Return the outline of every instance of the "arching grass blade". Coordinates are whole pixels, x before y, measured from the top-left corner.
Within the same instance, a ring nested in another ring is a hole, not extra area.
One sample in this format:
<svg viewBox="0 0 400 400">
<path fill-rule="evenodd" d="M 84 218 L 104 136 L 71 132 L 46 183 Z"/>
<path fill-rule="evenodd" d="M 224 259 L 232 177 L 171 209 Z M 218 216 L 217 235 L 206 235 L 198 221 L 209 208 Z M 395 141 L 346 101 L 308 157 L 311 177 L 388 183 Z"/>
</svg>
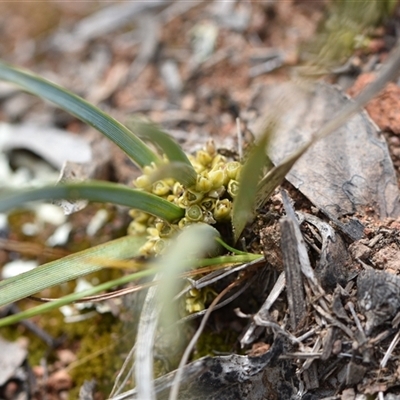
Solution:
<svg viewBox="0 0 400 400">
<path fill-rule="evenodd" d="M 37 293 L 46 288 L 61 284 L 104 268 L 104 263 L 99 263 L 99 259 L 109 261 L 111 266 L 113 260 L 121 260 L 130 258 L 138 255 L 140 247 L 148 240 L 144 237 L 132 236 L 126 236 L 65 257 L 61 259 L 45 264 L 34 269 L 11 278 L 4 280 L 0 282 L 0 307 Z"/>
<path fill-rule="evenodd" d="M 187 176 L 186 180 L 190 183 L 188 186 L 195 184 L 197 175 L 191 163 L 182 148 L 165 132 L 156 125 L 152 123 L 140 121 L 138 118 L 134 118 L 128 124 L 138 136 L 144 140 L 149 141 L 153 144 L 165 154 L 170 162 L 178 162 L 186 165 L 185 172 Z"/>
<path fill-rule="evenodd" d="M 86 199 L 91 201 L 104 203 L 106 202 L 135 208 L 170 222 L 172 222 L 180 218 L 184 215 L 184 210 L 171 203 L 164 199 L 149 193 L 117 184 L 99 181 L 91 181 L 83 183 L 75 183 L 20 190 L 9 190 L 0 194 L 0 213 L 16 207 L 30 201 L 56 199 Z"/>
<path fill-rule="evenodd" d="M 130 130 L 110 116 L 80 97 L 57 85 L 47 80 L 28 72 L 0 62 L 0 79 L 18 85 L 23 89 L 33 94 L 51 102 L 73 115 L 82 121 L 92 126 L 103 134 L 119 146 L 139 167 L 143 167 L 154 162 L 158 162 L 158 157 L 145 143 L 133 134 Z"/>
</svg>

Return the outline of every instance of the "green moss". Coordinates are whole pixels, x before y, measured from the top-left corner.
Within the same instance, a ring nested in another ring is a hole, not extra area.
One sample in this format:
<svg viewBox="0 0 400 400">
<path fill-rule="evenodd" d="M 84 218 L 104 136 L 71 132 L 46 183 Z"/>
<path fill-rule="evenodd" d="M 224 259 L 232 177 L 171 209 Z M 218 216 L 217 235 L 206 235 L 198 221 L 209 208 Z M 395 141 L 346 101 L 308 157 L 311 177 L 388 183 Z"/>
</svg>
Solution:
<svg viewBox="0 0 400 400">
<path fill-rule="evenodd" d="M 100 391 L 105 394 L 109 393 L 115 380 L 116 374 L 124 361 L 121 355 L 123 351 L 129 344 L 122 339 L 123 331 L 121 322 L 119 321 L 110 314 L 105 314 L 97 318 L 73 324 L 77 330 L 74 334 L 79 336 L 83 333 L 78 343 L 77 357 L 79 361 L 77 366 L 70 370 L 76 389 L 76 393 L 71 392 L 70 398 L 78 398 L 77 394 L 81 385 L 86 380 L 96 379 Z"/>
<path fill-rule="evenodd" d="M 237 342 L 237 335 L 233 332 L 229 330 L 219 332 L 211 331 L 210 329 L 206 329 L 201 336 L 197 342 L 195 351 L 193 355 L 193 360 L 195 360 L 205 356 L 214 356 L 221 353 L 232 353 L 232 350 Z"/>
<path fill-rule="evenodd" d="M 68 348 L 76 354 L 78 362 L 71 366 L 71 375 L 73 379 L 74 387 L 69 398 L 78 398 L 79 389 L 85 380 L 96 379 L 100 391 L 105 395 L 109 393 L 115 379 L 116 374 L 124 361 L 122 354 L 126 354 L 133 344 L 133 335 L 124 337 L 123 323 L 117 318 L 108 313 L 96 315 L 83 321 L 72 323 L 65 323 L 63 314 L 58 310 L 54 310 L 41 316 L 35 317 L 32 321 L 55 339 L 62 338 L 61 344 L 62 348 Z M 42 339 L 28 329 L 22 324 L 2 328 L 1 335 L 7 340 L 14 341 L 23 337 L 28 338 L 28 359 L 31 366 L 39 365 L 43 357 L 50 366 L 58 358 L 55 349 L 51 349 Z M 32 300 L 27 300 L 20 302 L 21 309 L 32 305 Z M 60 289 L 52 288 L 59 295 Z"/>
</svg>

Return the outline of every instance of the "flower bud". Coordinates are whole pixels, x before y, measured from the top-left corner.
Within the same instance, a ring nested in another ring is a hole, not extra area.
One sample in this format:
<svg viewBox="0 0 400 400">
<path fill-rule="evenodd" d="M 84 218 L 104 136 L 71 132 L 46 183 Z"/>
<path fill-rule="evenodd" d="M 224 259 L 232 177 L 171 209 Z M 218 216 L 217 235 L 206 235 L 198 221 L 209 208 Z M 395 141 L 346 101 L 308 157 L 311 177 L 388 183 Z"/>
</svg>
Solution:
<svg viewBox="0 0 400 400">
<path fill-rule="evenodd" d="M 158 196 L 163 196 L 169 193 L 171 187 L 164 182 L 166 181 L 160 180 L 153 183 L 152 188 L 152 193 Z"/>
<path fill-rule="evenodd" d="M 210 197 L 207 197 L 203 199 L 200 204 L 201 208 L 206 211 L 210 211 L 214 209 L 216 202 L 216 200 Z"/>
<path fill-rule="evenodd" d="M 146 175 L 141 175 L 134 181 L 135 187 L 143 189 L 149 187 L 151 184 L 151 182 L 148 176 Z"/>
<path fill-rule="evenodd" d="M 167 185 L 171 188 L 173 187 L 176 182 L 174 179 L 170 178 L 165 178 L 163 179 L 166 184 Z"/>
<path fill-rule="evenodd" d="M 178 227 L 181 229 L 182 229 L 192 224 L 192 220 L 191 222 L 188 218 L 184 217 L 185 218 L 181 218 L 178 223 Z"/>
<path fill-rule="evenodd" d="M 229 194 L 230 194 L 232 198 L 236 197 L 237 194 L 239 189 L 239 182 L 233 179 L 231 179 L 228 184 L 227 190 Z"/>
<path fill-rule="evenodd" d="M 158 238 L 159 236 L 159 232 L 157 228 L 153 227 L 147 227 L 147 231 L 149 239 L 154 238 Z"/>
<path fill-rule="evenodd" d="M 183 194 L 184 190 L 184 188 L 182 184 L 178 182 L 177 182 L 173 185 L 172 192 L 175 196 L 179 196 Z"/>
<path fill-rule="evenodd" d="M 148 165 L 144 166 L 142 170 L 145 175 L 150 175 L 155 171 L 156 167 L 155 163 L 150 164 L 152 165 Z"/>
<path fill-rule="evenodd" d="M 149 220 L 150 216 L 151 218 L 150 214 L 148 214 L 139 210 L 135 209 L 133 209 L 129 210 L 129 212 L 130 217 L 136 222 L 145 223 Z"/>
<path fill-rule="evenodd" d="M 206 168 L 205 166 L 198 162 L 196 158 L 192 156 L 188 156 L 189 160 L 194 168 L 196 173 L 199 174 L 203 172 Z"/>
<path fill-rule="evenodd" d="M 211 139 L 209 139 L 206 143 L 205 149 L 207 153 L 211 155 L 212 156 L 214 156 L 216 152 L 216 149 L 214 141 Z"/>
<path fill-rule="evenodd" d="M 201 311 L 205 309 L 205 306 L 201 299 L 197 298 L 190 298 L 190 297 L 186 299 L 185 303 L 185 307 L 186 311 L 190 314 L 195 313 Z"/>
<path fill-rule="evenodd" d="M 177 197 L 175 195 L 171 194 L 167 196 L 166 199 L 168 201 L 172 203 L 177 204 Z"/>
<path fill-rule="evenodd" d="M 217 154 L 213 159 L 211 165 L 212 168 L 215 169 L 213 168 L 223 167 L 226 163 L 226 157 L 222 156 L 221 154 Z"/>
<path fill-rule="evenodd" d="M 215 208 L 213 213 L 214 217 L 217 221 L 221 221 L 229 219 L 231 214 L 232 207 L 231 202 L 227 199 L 223 199 L 221 200 L 217 200 Z"/>
<path fill-rule="evenodd" d="M 208 197 L 214 198 L 215 199 L 219 199 L 224 194 L 226 190 L 224 186 L 220 186 L 220 187 L 216 189 L 211 191 L 208 193 Z"/>
<path fill-rule="evenodd" d="M 131 235 L 139 235 L 144 233 L 145 231 L 146 233 L 147 226 L 146 224 L 138 222 L 135 220 L 129 224 L 128 230 L 128 234 Z"/>
<path fill-rule="evenodd" d="M 146 256 L 154 255 L 154 241 L 152 240 L 148 240 L 139 250 L 139 251 L 141 255 Z"/>
<path fill-rule="evenodd" d="M 183 195 L 183 196 L 180 197 L 178 202 L 180 207 L 185 208 L 200 201 L 203 197 L 203 193 L 201 193 L 194 191 L 190 190 L 186 190 Z"/>
<path fill-rule="evenodd" d="M 164 252 L 167 246 L 167 241 L 163 239 L 158 239 L 160 240 L 155 241 L 153 246 L 153 250 L 156 255 L 161 254 Z"/>
<path fill-rule="evenodd" d="M 161 238 L 170 236 L 174 230 L 171 225 L 166 222 L 162 221 L 155 223 L 155 226 L 159 233 L 159 235 Z"/>
<path fill-rule="evenodd" d="M 185 217 L 191 221 L 196 222 L 202 220 L 203 216 L 203 212 L 200 206 L 196 204 L 190 206 L 186 209 L 185 216 Z"/>
<path fill-rule="evenodd" d="M 208 173 L 208 176 L 210 180 L 212 183 L 212 187 L 213 189 L 217 189 L 223 185 L 225 178 L 225 174 L 223 170 L 217 169 L 219 170 L 213 170 Z"/>
<path fill-rule="evenodd" d="M 208 177 L 204 176 L 198 175 L 196 185 L 196 191 L 205 193 L 212 189 L 212 185 L 213 186 L 211 181 Z"/>
<path fill-rule="evenodd" d="M 208 167 L 211 163 L 213 161 L 213 157 L 207 152 L 203 150 L 199 150 L 196 154 L 196 161 L 200 164 L 205 167 Z"/>
<path fill-rule="evenodd" d="M 227 176 L 231 179 L 237 179 L 237 177 L 241 169 L 241 165 L 240 163 L 235 161 L 231 161 L 226 164 L 226 168 L 225 168 Z"/>
</svg>

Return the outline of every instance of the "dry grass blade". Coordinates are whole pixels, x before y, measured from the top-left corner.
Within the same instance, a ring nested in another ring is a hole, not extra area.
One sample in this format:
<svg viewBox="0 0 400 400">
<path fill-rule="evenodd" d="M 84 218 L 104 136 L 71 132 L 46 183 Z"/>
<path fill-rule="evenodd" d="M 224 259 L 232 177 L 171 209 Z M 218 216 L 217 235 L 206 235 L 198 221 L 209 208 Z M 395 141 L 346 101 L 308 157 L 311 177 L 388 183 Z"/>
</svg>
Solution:
<svg viewBox="0 0 400 400">
<path fill-rule="evenodd" d="M 175 375 L 171 390 L 169 397 L 169 400 L 177 400 L 178 398 L 180 383 L 182 379 L 184 368 L 188 360 L 189 356 L 204 329 L 205 326 L 208 319 L 215 307 L 218 303 L 229 291 L 240 283 L 239 279 L 238 281 L 235 281 L 225 288 L 213 301 L 207 310 L 201 322 L 199 327 L 186 348 L 184 353 L 182 357 Z"/>
<path fill-rule="evenodd" d="M 157 302 L 157 298 L 159 290 L 159 286 L 152 286 L 148 291 L 142 310 L 137 335 L 135 359 L 135 377 L 137 392 L 140 399 L 156 400 L 155 392 L 153 382 L 153 350 L 156 333 L 156 329 L 160 311 Z M 159 280 L 159 276 L 155 276 L 155 280 Z"/>
<path fill-rule="evenodd" d="M 187 269 L 193 265 L 193 259 L 198 255 L 211 248 L 215 242 L 213 240 L 218 233 L 215 229 L 205 224 L 196 224 L 187 228 L 177 237 L 168 253 L 164 256 L 159 258 L 157 263 L 164 272 L 159 274 L 157 278 L 162 280 L 159 286 L 150 288 L 146 297 L 139 323 L 136 347 L 137 348 L 135 360 L 135 378 L 137 389 L 137 397 L 141 399 L 151 400 L 155 400 L 155 393 L 153 379 L 153 350 L 157 324 L 160 314 L 162 308 L 163 310 L 162 319 L 161 323 L 165 326 L 170 326 L 177 320 L 177 316 L 172 307 L 169 307 L 175 294 L 178 275 L 182 271 Z M 177 343 L 170 344 L 176 346 Z"/>
</svg>

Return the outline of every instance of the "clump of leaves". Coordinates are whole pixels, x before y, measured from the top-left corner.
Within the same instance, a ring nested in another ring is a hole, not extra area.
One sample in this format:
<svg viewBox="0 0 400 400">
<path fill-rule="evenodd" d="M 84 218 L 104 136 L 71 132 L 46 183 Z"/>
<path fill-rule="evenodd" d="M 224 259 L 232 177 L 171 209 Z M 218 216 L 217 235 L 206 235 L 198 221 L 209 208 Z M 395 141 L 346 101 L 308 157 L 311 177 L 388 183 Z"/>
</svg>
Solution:
<svg viewBox="0 0 400 400">
<path fill-rule="evenodd" d="M 13 302 L 39 292 L 44 289 L 97 271 L 113 261 L 135 257 L 144 253 L 148 255 L 156 254 L 158 248 L 162 251 L 165 243 L 159 241 L 176 229 L 201 223 L 213 224 L 219 220 L 232 225 L 234 243 L 238 240 L 245 226 L 253 218 L 256 208 L 264 204 L 294 164 L 314 142 L 333 132 L 383 88 L 387 81 L 396 74 L 400 64 L 400 49 L 398 46 L 378 77 L 358 97 L 316 133 L 293 154 L 280 164 L 272 168 L 263 176 L 263 171 L 267 161 L 266 146 L 273 132 L 279 110 L 273 110 L 275 118 L 268 117 L 258 143 L 249 153 L 243 166 L 236 160 L 228 160 L 218 154 L 212 143 L 194 156 L 189 156 L 164 132 L 152 124 L 136 121 L 133 125 L 136 134 L 104 112 L 67 90 L 33 74 L 0 62 L 0 79 L 17 85 L 29 92 L 53 103 L 95 128 L 119 146 L 144 173 L 136 181 L 137 189 L 113 183 L 97 181 L 63 184 L 23 190 L 5 190 L 0 195 L 0 213 L 27 202 L 44 199 L 86 199 L 99 202 L 109 202 L 131 207 L 134 219 L 129 232 L 135 233 L 47 264 L 39 268 L 0 282 L 0 306 Z M 19 320 L 97 293 L 157 272 L 150 268 L 98 286 L 80 293 L 69 295 L 56 302 L 39 306 L 27 313 L 1 319 L 0 326 Z M 251 261 L 260 255 L 238 254 L 236 259 L 230 259 L 230 263 Z M 139 136 L 157 146 L 159 154 L 153 151 Z M 216 258 L 208 264 L 220 264 L 222 259 Z M 222 242 L 230 239 L 222 236 Z"/>
<path fill-rule="evenodd" d="M 44 265 L 39 268 L 0 282 L 0 306 L 13 302 L 36 293 L 42 290 L 99 270 L 115 261 L 144 255 L 148 258 L 161 254 L 158 261 L 148 268 L 84 291 L 66 296 L 54 302 L 36 307 L 14 316 L 0 319 L 0 327 L 95 294 L 146 276 L 157 276 L 166 288 L 163 299 L 171 299 L 173 291 L 169 280 L 183 274 L 182 270 L 198 265 L 221 265 L 241 263 L 259 259 L 263 256 L 239 252 L 224 243 L 230 239 L 221 229 L 222 239 L 208 225 L 228 224 L 232 226 L 233 245 L 239 239 L 246 224 L 252 219 L 256 208 L 263 205 L 293 165 L 312 144 L 334 131 L 383 88 L 384 84 L 397 73 L 400 63 L 400 48 L 396 48 L 392 60 L 380 72 L 379 76 L 356 100 L 344 109 L 285 161 L 271 169 L 263 176 L 265 166 L 267 161 L 266 146 L 274 130 L 274 119 L 269 118 L 257 145 L 252 148 L 243 165 L 237 160 L 229 160 L 219 154 L 211 142 L 194 156 L 188 155 L 161 130 L 150 123 L 136 122 L 133 127 L 136 134 L 100 110 L 79 97 L 52 83 L 28 72 L 0 63 L 0 79 L 16 84 L 29 92 L 52 102 L 97 129 L 121 148 L 144 173 L 135 181 L 136 189 L 104 181 L 64 184 L 31 189 L 3 191 L 0 195 L 0 212 L 6 211 L 26 202 L 44 199 L 76 199 L 85 198 L 92 201 L 120 204 L 131 208 L 133 219 L 129 235 Z M 139 325 L 139 336 L 142 341 L 137 347 L 142 353 L 137 356 L 137 361 L 144 361 L 144 352 L 154 345 L 156 313 L 152 303 L 149 299 L 145 309 L 151 323 L 151 330 L 143 323 Z M 152 388 L 148 385 L 152 380 L 152 363 L 146 357 L 146 369 L 137 363 L 137 377 L 144 371 L 144 379 L 137 379 L 138 385 L 146 384 L 142 391 L 147 394 L 142 398 L 151 398 Z M 217 240 L 229 251 L 237 253 L 230 257 L 220 257 L 204 260 L 204 253 Z M 184 240 L 176 243 L 168 250 L 168 244 L 173 232 L 180 230 L 188 232 Z M 154 152 L 140 137 L 155 144 L 159 152 Z"/>
<path fill-rule="evenodd" d="M 86 199 L 98 202 L 109 202 L 130 207 L 133 220 L 129 228 L 128 236 L 45 265 L 35 270 L 1 282 L 0 304 L 6 304 L 28 296 L 47 288 L 95 271 L 104 267 L 104 260 L 111 264 L 113 260 L 144 256 L 149 258 L 164 252 L 171 237 L 188 226 L 201 223 L 218 226 L 226 225 L 224 232 L 228 232 L 233 220 L 234 235 L 223 236 L 222 241 L 237 240 L 251 214 L 249 206 L 244 214 L 242 206 L 236 204 L 248 196 L 240 196 L 240 179 L 248 179 L 241 173 L 242 165 L 238 160 L 228 159 L 220 154 L 211 141 L 194 155 L 188 155 L 162 130 L 151 123 L 135 120 L 132 125 L 135 134 L 119 122 L 79 97 L 52 83 L 28 72 L 0 63 L 0 79 L 16 84 L 31 93 L 52 102 L 98 130 L 120 147 L 142 171 L 142 175 L 135 180 L 135 188 L 108 182 L 94 181 L 79 183 L 70 183 L 19 190 L 4 190 L 0 196 L 0 211 L 5 211 L 27 202 L 44 199 Z M 85 295 L 96 293 L 122 283 L 120 279 L 90 290 L 88 293 L 75 294 L 54 303 L 37 307 L 31 314 L 64 304 Z M 155 272 L 147 270 L 125 278 L 125 282 Z M 254 158 L 249 157 L 250 167 L 247 175 L 254 176 Z M 3 319 L 0 324 L 14 322 L 23 315 L 9 319 Z M 263 150 L 257 164 L 264 164 L 266 156 Z M 157 153 L 144 142 L 151 142 L 157 149 Z M 236 262 L 246 261 L 241 253 Z M 260 255 L 248 255 L 248 261 Z M 217 257 L 215 264 L 222 263 Z M 235 206 L 238 211 L 235 218 Z M 260 171 L 255 175 L 260 176 Z"/>
</svg>

